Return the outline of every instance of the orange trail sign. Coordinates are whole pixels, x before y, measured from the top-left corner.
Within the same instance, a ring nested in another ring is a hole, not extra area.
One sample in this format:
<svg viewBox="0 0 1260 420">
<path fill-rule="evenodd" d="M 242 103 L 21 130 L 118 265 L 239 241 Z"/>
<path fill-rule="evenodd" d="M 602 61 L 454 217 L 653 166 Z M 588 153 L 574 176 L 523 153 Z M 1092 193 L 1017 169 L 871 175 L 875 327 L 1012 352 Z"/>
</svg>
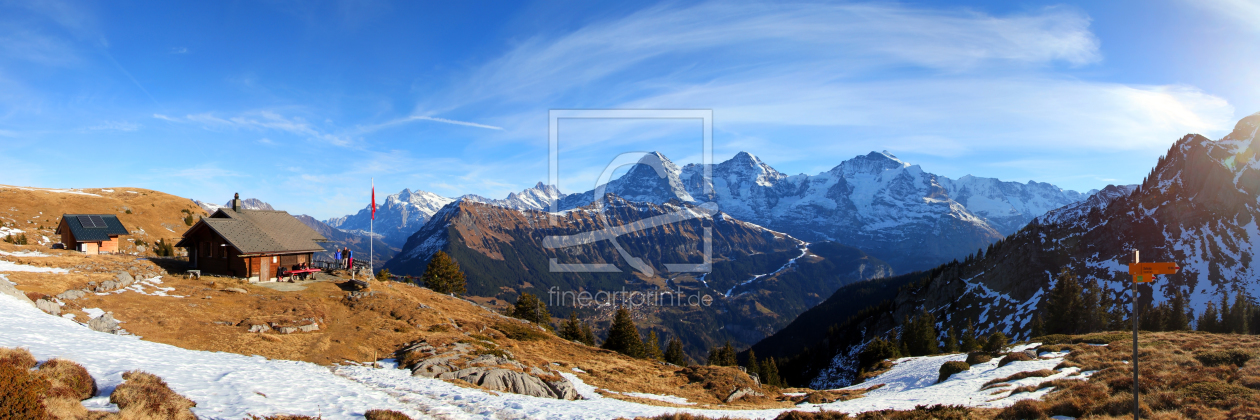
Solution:
<svg viewBox="0 0 1260 420">
<path fill-rule="evenodd" d="M 1129 264 L 1129 273 L 1134 276 L 1133 282 L 1150 282 L 1154 280 L 1154 275 L 1163 274 L 1175 274 L 1180 268 L 1176 263 L 1168 262 L 1154 262 L 1150 263 L 1135 263 Z"/>
</svg>

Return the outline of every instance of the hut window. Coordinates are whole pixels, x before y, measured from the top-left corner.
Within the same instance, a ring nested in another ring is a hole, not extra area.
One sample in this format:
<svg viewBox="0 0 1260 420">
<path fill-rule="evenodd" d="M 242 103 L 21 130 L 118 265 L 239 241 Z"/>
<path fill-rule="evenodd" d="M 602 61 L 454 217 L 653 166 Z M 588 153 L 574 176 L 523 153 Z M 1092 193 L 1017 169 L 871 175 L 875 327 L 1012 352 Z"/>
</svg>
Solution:
<svg viewBox="0 0 1260 420">
<path fill-rule="evenodd" d="M 273 256 L 272 259 L 272 263 L 278 263 L 278 256 Z"/>
</svg>

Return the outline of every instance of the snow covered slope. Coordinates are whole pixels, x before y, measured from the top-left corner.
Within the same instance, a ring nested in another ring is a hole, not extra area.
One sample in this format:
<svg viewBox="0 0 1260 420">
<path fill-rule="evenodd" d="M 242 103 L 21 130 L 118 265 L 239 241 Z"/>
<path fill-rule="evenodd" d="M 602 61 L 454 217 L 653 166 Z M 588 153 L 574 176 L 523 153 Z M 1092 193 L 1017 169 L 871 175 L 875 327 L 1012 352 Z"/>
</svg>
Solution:
<svg viewBox="0 0 1260 420">
<path fill-rule="evenodd" d="M 373 221 L 370 203 L 355 214 L 330 219 L 324 222 L 334 228 L 364 236 L 373 229 L 382 241 L 399 249 L 405 242 L 407 237 L 423 226 L 439 209 L 455 200 L 425 191 L 405 189 L 398 193 L 387 196 L 377 207 L 375 221 Z"/>
<path fill-rule="evenodd" d="M 86 406 L 109 410 L 108 394 L 122 382 L 121 373 L 142 368 L 163 378 L 174 390 L 198 403 L 193 412 L 202 419 L 238 419 L 247 415 L 300 414 L 332 419 L 360 418 L 365 411 L 376 408 L 398 410 L 416 418 L 501 418 L 605 419 L 656 415 L 683 412 L 715 417 L 770 419 L 786 410 L 706 410 L 652 406 L 605 398 L 575 376 L 567 375 L 587 400 L 569 401 L 492 392 L 462 387 L 434 379 L 411 376 L 407 370 L 395 368 L 388 359 L 382 368 L 354 365 L 329 368 L 309 363 L 190 350 L 91 330 L 68 319 L 48 315 L 10 296 L 0 294 L 0 347 L 26 347 L 41 361 L 60 356 L 84 365 L 98 382 L 99 395 L 85 402 Z M 978 390 L 984 382 L 1022 371 L 1050 368 L 1060 362 L 1062 355 L 1029 362 L 1017 362 L 1001 368 L 980 365 L 941 384 L 934 384 L 935 371 L 945 362 L 960 355 L 903 359 L 890 371 L 865 385 L 888 384 L 860 399 L 823 405 L 802 405 L 794 409 L 813 411 L 821 409 L 857 412 L 888 408 L 911 409 L 916 404 L 961 404 L 973 406 L 1001 407 L 1041 393 L 994 397 Z M 1076 375 L 1071 370 L 1049 379 Z M 658 396 L 662 399 L 680 400 L 671 396 Z"/>
</svg>

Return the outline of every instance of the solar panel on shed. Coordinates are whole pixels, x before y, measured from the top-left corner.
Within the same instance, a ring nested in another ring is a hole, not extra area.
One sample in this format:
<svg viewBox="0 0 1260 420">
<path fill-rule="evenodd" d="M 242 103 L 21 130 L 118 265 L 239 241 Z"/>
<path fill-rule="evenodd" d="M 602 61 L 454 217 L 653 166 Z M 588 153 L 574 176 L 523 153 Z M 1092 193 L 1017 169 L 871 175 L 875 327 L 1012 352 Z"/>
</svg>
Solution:
<svg viewBox="0 0 1260 420">
<path fill-rule="evenodd" d="M 94 228 L 95 226 L 92 220 L 89 216 L 77 216 L 79 221 L 84 228 Z"/>
<path fill-rule="evenodd" d="M 97 215 L 89 215 L 89 217 L 93 223 L 95 228 L 106 228 L 107 226 L 105 222 L 102 217 L 103 216 Z"/>
</svg>

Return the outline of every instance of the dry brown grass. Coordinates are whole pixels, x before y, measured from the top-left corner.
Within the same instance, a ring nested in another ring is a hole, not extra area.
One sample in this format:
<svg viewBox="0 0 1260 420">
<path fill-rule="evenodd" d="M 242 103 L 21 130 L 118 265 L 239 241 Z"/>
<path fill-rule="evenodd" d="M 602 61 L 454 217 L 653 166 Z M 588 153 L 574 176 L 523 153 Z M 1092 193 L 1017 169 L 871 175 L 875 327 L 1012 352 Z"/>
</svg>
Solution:
<svg viewBox="0 0 1260 420">
<path fill-rule="evenodd" d="M 0 363 L 0 418 L 9 419 L 21 419 L 42 420 L 50 418 L 44 402 L 44 396 L 50 387 L 47 381 L 34 374 L 28 369 L 17 366 L 13 364 Z"/>
<path fill-rule="evenodd" d="M 37 361 L 31 353 L 26 348 L 0 348 L 0 365 L 7 365 L 22 369 L 29 369 L 33 368 L 37 365 Z"/>
<path fill-rule="evenodd" d="M 1206 334 L 1190 332 L 1141 333 L 1139 351 L 1140 379 L 1138 383 L 1142 416 L 1150 418 L 1192 418 L 1197 419 L 1260 418 L 1260 404 L 1256 400 L 1255 386 L 1260 385 L 1260 369 L 1250 366 L 1240 368 L 1234 364 L 1207 366 L 1193 356 L 1214 352 L 1229 354 L 1231 350 L 1256 348 L 1260 337 L 1247 335 L 1219 334 Z M 1088 381 L 1058 380 L 1042 384 L 1055 387 L 1040 406 L 1046 416 L 1095 417 L 1124 417 L 1132 415 L 1132 367 L 1128 364 L 1132 351 L 1131 343 L 1123 333 L 1105 333 L 1086 336 L 1094 342 L 1115 338 L 1108 346 L 1073 345 L 1066 361 L 1085 370 L 1097 371 Z M 1088 342 L 1077 338 L 1072 342 Z"/>
<path fill-rule="evenodd" d="M 374 409 L 366 412 L 365 417 L 366 420 L 412 420 L 411 417 L 399 412 L 391 410 Z"/>
<path fill-rule="evenodd" d="M 90 398 L 95 395 L 98 389 L 94 380 L 87 370 L 75 362 L 63 359 L 53 359 L 40 365 L 37 374 L 49 382 L 51 387 L 47 394 L 51 397 L 61 397 L 79 401 Z"/>
<path fill-rule="evenodd" d="M 144 419 L 197 420 L 190 410 L 196 403 L 172 391 L 164 380 L 154 375 L 141 371 L 131 371 L 123 374 L 124 383 L 116 387 L 110 398 L 110 402 L 118 405 L 120 409 L 119 415 L 124 418 L 140 420 Z"/>
<path fill-rule="evenodd" d="M 1041 369 L 1043 370 L 1021 372 L 1002 378 L 989 381 L 982 386 L 982 390 L 991 388 L 1002 383 L 1033 377 L 1045 377 L 1053 375 L 1056 372 L 1046 369 Z"/>
</svg>

